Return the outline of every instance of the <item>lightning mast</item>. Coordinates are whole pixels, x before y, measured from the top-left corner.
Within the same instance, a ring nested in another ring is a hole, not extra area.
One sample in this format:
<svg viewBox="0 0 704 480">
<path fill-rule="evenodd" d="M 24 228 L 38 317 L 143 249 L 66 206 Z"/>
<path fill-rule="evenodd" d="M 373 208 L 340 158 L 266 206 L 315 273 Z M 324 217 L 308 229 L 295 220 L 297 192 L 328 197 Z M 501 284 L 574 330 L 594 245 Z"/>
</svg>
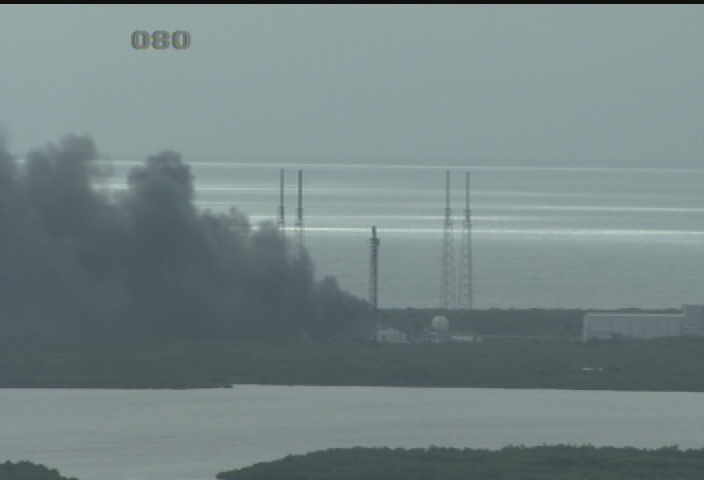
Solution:
<svg viewBox="0 0 704 480">
<path fill-rule="evenodd" d="M 443 233 L 442 258 L 442 278 L 441 297 L 442 307 L 446 309 L 450 309 L 452 302 L 452 297 L 455 292 L 455 283 L 456 279 L 455 266 L 453 237 L 454 237 L 452 214 L 450 203 L 450 170 L 446 171 L 445 194 L 445 203 Z"/>
<path fill-rule="evenodd" d="M 280 171 L 280 200 L 278 212 L 278 227 L 280 232 L 285 233 L 285 219 L 284 196 L 284 171 L 283 167 Z"/>
<path fill-rule="evenodd" d="M 303 174 L 302 170 L 298 170 L 298 200 L 296 213 L 297 215 L 295 225 L 296 242 L 297 244 L 299 256 L 302 255 L 304 247 L 304 234 L 303 211 Z"/>
<path fill-rule="evenodd" d="M 465 203 L 463 223 L 462 236 L 463 263 L 462 267 L 462 290 L 458 292 L 458 303 L 461 303 L 466 309 L 471 310 L 473 306 L 472 246 L 471 239 L 471 221 L 470 198 L 470 172 L 465 172 Z"/>
<path fill-rule="evenodd" d="M 370 266 L 369 289 L 369 301 L 376 313 L 378 306 L 378 253 L 380 242 L 379 238 L 377 236 L 376 226 L 372 226 L 372 235 L 370 239 Z"/>
</svg>

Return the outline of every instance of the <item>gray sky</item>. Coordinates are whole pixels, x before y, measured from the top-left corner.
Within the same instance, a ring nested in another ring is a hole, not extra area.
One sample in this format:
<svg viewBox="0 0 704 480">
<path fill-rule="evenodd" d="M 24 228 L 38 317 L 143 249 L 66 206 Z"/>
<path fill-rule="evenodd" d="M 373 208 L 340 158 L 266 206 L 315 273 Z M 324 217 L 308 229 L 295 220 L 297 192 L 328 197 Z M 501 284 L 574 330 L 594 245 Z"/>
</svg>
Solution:
<svg viewBox="0 0 704 480">
<path fill-rule="evenodd" d="M 643 166 L 699 165 L 704 155 L 704 57 L 704 6 L 330 6 L 44 6 L 0 6 L 0 120 L 9 132 L 12 150 L 19 154 L 70 132 L 92 133 L 102 151 L 114 157 L 147 155 L 169 147 L 185 153 L 187 160 L 220 158 L 242 160 L 264 157 L 392 162 L 493 162 L 507 164 L 605 164 Z M 193 37 L 190 50 L 136 51 L 130 46 L 130 33 L 135 30 L 188 30 Z"/>
</svg>

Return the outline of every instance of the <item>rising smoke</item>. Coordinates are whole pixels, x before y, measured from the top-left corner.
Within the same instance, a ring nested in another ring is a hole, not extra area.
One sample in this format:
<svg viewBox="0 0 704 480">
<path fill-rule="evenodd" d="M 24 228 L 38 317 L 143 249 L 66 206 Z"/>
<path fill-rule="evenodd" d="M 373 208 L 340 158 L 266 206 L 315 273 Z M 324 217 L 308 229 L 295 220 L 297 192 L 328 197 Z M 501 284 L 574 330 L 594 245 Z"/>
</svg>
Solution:
<svg viewBox="0 0 704 480">
<path fill-rule="evenodd" d="M 20 340 L 73 341 L 126 340 L 168 338 L 279 338 L 305 336 L 322 340 L 342 335 L 359 334 L 368 326 L 368 304 L 340 290 L 333 277 L 316 282 L 310 255 L 293 256 L 285 238 L 270 221 L 253 228 L 245 215 L 233 207 L 226 215 L 199 211 L 194 204 L 194 179 L 189 167 L 177 152 L 167 151 L 151 156 L 128 173 L 128 190 L 113 198 L 94 189 L 94 183 L 104 173 L 98 166 L 98 151 L 91 137 L 71 135 L 30 153 L 22 164 L 11 156 L 4 137 L 0 138 L 0 327 L 0 338 Z"/>
</svg>

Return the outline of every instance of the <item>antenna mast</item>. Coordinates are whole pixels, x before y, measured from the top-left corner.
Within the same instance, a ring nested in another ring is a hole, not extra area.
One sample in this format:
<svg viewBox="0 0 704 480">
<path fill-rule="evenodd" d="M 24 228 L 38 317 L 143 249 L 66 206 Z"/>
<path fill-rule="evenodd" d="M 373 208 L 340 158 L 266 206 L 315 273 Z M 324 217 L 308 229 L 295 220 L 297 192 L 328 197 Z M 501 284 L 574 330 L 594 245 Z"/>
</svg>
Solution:
<svg viewBox="0 0 704 480">
<path fill-rule="evenodd" d="M 303 171 L 298 169 L 298 191 L 297 216 L 295 224 L 296 238 L 299 256 L 302 256 L 304 248 L 304 234 L 303 211 Z"/>
<path fill-rule="evenodd" d="M 280 171 L 280 199 L 278 215 L 278 227 L 280 232 L 284 233 L 285 229 L 285 219 L 284 196 L 284 170 L 283 167 Z"/>
<path fill-rule="evenodd" d="M 462 293 L 458 292 L 458 301 L 462 300 L 461 302 L 467 310 L 471 310 L 473 306 L 472 248 L 471 237 L 471 221 L 470 198 L 470 172 L 465 172 L 465 203 L 462 234 L 463 246 L 463 252 Z"/>
<path fill-rule="evenodd" d="M 376 226 L 372 226 L 372 235 L 370 239 L 370 267 L 369 290 L 369 301 L 375 312 L 378 310 L 378 253 L 380 242 L 379 238 L 377 236 Z"/>
<path fill-rule="evenodd" d="M 456 276 L 454 260 L 454 246 L 453 239 L 454 235 L 452 217 L 452 213 L 450 203 L 450 170 L 446 171 L 445 194 L 445 201 L 442 254 L 442 280 L 441 299 L 443 308 L 450 309 L 452 300 L 450 292 L 455 292 L 455 286 Z"/>
</svg>

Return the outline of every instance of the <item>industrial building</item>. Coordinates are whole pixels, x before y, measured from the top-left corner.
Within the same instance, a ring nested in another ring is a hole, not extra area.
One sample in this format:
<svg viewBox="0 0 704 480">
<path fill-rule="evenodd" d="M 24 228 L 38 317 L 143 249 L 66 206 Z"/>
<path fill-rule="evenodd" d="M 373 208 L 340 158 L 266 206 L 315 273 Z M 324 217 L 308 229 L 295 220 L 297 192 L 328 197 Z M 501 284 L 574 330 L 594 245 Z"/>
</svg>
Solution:
<svg viewBox="0 0 704 480">
<path fill-rule="evenodd" d="M 608 312 L 600 313 L 586 313 L 583 320 L 582 340 L 624 338 L 642 339 L 683 336 L 704 335 L 704 305 L 683 305 L 681 313 L 664 314 Z"/>
</svg>

